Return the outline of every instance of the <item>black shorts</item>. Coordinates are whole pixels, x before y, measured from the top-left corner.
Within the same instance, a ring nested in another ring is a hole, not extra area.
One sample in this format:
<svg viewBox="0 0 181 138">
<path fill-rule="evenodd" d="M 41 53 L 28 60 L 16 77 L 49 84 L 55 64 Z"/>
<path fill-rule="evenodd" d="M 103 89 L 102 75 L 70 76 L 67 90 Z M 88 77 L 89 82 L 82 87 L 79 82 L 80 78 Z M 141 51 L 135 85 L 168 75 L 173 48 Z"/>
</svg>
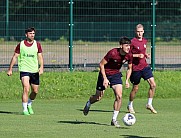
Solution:
<svg viewBox="0 0 181 138">
<path fill-rule="evenodd" d="M 130 80 L 132 84 L 137 85 L 140 83 L 141 78 L 145 79 L 143 80 L 147 80 L 152 77 L 153 77 L 152 71 L 150 67 L 151 66 L 148 66 L 143 69 L 139 71 L 133 71 L 130 77 Z"/>
<path fill-rule="evenodd" d="M 30 79 L 29 82 L 31 84 L 39 85 L 40 81 L 39 80 L 39 73 L 38 72 L 36 73 L 22 72 L 20 72 L 20 79 L 21 81 L 22 77 L 27 76 L 29 76 Z"/>
<path fill-rule="evenodd" d="M 122 74 L 120 73 L 116 73 L 118 74 L 111 75 L 107 75 L 107 79 L 108 79 L 110 83 L 110 87 L 112 87 L 114 85 L 118 84 L 122 84 Z M 102 73 L 99 72 L 99 76 L 98 77 L 96 89 L 101 91 L 105 90 L 105 87 L 103 85 L 103 80 Z"/>
</svg>

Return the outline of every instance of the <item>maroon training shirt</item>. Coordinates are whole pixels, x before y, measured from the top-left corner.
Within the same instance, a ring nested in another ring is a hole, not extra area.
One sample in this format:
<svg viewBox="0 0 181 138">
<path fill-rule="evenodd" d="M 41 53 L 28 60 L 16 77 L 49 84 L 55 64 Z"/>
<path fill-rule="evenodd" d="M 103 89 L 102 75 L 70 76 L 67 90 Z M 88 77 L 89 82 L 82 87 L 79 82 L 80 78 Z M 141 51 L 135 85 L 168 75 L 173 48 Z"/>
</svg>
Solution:
<svg viewBox="0 0 181 138">
<path fill-rule="evenodd" d="M 37 41 L 36 40 L 37 43 L 38 53 L 42 53 L 42 49 L 41 44 Z M 20 54 L 20 43 L 16 46 L 15 51 L 15 53 Z M 26 41 L 28 40 L 24 40 L 24 43 L 27 47 L 31 47 L 33 44 L 34 43 L 30 44 Z"/>
<path fill-rule="evenodd" d="M 146 49 L 147 41 L 144 37 L 142 40 L 143 41 L 139 41 L 137 38 L 133 38 L 131 41 L 131 53 L 134 54 L 144 54 L 145 56 L 144 58 L 140 58 L 134 57 L 133 60 L 132 65 L 133 63 L 133 71 L 139 71 L 146 67 L 147 66 L 148 66 L 146 59 Z"/>
<path fill-rule="evenodd" d="M 124 56 L 120 54 L 120 48 L 113 48 L 112 50 L 108 51 L 108 52 L 105 56 L 104 58 L 107 62 L 104 67 L 105 67 L 105 71 L 106 75 L 111 75 L 119 73 L 122 66 L 127 60 L 129 65 L 130 64 L 132 63 L 132 55 L 131 53 L 129 54 L 124 55 Z"/>
</svg>

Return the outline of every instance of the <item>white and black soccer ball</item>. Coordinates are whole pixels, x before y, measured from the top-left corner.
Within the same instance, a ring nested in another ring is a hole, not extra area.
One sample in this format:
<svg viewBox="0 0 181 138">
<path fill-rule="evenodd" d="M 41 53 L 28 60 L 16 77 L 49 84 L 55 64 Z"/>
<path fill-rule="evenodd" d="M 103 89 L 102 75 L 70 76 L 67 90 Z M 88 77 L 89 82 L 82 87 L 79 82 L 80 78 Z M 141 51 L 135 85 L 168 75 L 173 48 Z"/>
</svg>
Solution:
<svg viewBox="0 0 181 138">
<path fill-rule="evenodd" d="M 136 120 L 136 118 L 133 114 L 129 113 L 128 113 L 124 115 L 122 119 L 123 123 L 127 126 L 131 126 L 135 124 Z"/>
</svg>

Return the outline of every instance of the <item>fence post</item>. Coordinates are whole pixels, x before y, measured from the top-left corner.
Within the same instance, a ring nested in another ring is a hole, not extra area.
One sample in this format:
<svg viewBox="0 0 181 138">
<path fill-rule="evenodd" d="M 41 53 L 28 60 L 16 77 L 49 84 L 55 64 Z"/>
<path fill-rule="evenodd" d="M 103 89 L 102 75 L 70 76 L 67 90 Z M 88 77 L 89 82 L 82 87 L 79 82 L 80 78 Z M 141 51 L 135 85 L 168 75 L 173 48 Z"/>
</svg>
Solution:
<svg viewBox="0 0 181 138">
<path fill-rule="evenodd" d="M 69 31 L 69 69 L 72 73 L 73 69 L 73 64 L 72 59 L 73 55 L 72 57 L 73 53 L 72 55 L 73 51 L 73 0 L 71 0 L 69 1 L 70 7 L 70 16 Z"/>
<path fill-rule="evenodd" d="M 9 40 L 9 0 L 6 0 L 6 40 Z"/>
<path fill-rule="evenodd" d="M 153 72 L 155 69 L 155 26 L 156 28 L 155 19 L 155 7 L 156 3 L 155 0 L 152 0 L 152 4 L 151 2 L 152 8 L 152 24 L 151 25 L 152 29 L 151 44 L 151 65 Z"/>
</svg>

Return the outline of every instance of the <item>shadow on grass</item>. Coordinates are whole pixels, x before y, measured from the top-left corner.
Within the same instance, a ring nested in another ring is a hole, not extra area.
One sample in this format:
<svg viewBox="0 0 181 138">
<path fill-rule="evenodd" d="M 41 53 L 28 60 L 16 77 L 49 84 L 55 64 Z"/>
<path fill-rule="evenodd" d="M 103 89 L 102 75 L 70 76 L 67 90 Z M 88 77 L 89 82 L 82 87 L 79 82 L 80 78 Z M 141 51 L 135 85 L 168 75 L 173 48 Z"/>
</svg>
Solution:
<svg viewBox="0 0 181 138">
<path fill-rule="evenodd" d="M 114 112 L 112 111 L 108 110 L 110 111 L 106 110 L 88 110 L 91 112 Z M 128 111 L 121 111 L 121 113 L 128 113 Z M 83 109 L 76 109 L 78 110 L 82 112 L 83 112 Z"/>
<path fill-rule="evenodd" d="M 95 112 L 112 112 L 114 111 L 102 110 L 90 110 L 88 111 Z M 78 110 L 83 112 L 83 109 L 76 109 Z"/>
<path fill-rule="evenodd" d="M 91 124 L 100 125 L 109 126 L 111 125 L 99 123 L 94 122 L 90 122 L 82 121 L 74 120 L 76 121 L 58 121 L 58 123 L 62 123 L 71 124 Z"/>
<path fill-rule="evenodd" d="M 115 126 L 110 126 L 112 125 L 102 123 L 92 122 L 80 121 L 77 120 L 73 121 L 58 121 L 58 123 L 62 123 L 71 124 L 89 124 L 87 125 L 91 124 L 96 125 L 101 125 L 106 126 L 113 127 Z M 117 129 L 130 129 L 127 127 L 122 127 L 122 126 L 119 128 L 114 127 Z"/>
<path fill-rule="evenodd" d="M 0 111 L 0 114 L 10 114 L 21 115 L 21 113 L 20 112 L 16 112 L 4 111 Z"/>
<path fill-rule="evenodd" d="M 130 135 L 119 135 L 125 138 L 159 138 L 157 137 L 149 137 L 151 136 L 147 137 L 138 136 Z"/>
</svg>

